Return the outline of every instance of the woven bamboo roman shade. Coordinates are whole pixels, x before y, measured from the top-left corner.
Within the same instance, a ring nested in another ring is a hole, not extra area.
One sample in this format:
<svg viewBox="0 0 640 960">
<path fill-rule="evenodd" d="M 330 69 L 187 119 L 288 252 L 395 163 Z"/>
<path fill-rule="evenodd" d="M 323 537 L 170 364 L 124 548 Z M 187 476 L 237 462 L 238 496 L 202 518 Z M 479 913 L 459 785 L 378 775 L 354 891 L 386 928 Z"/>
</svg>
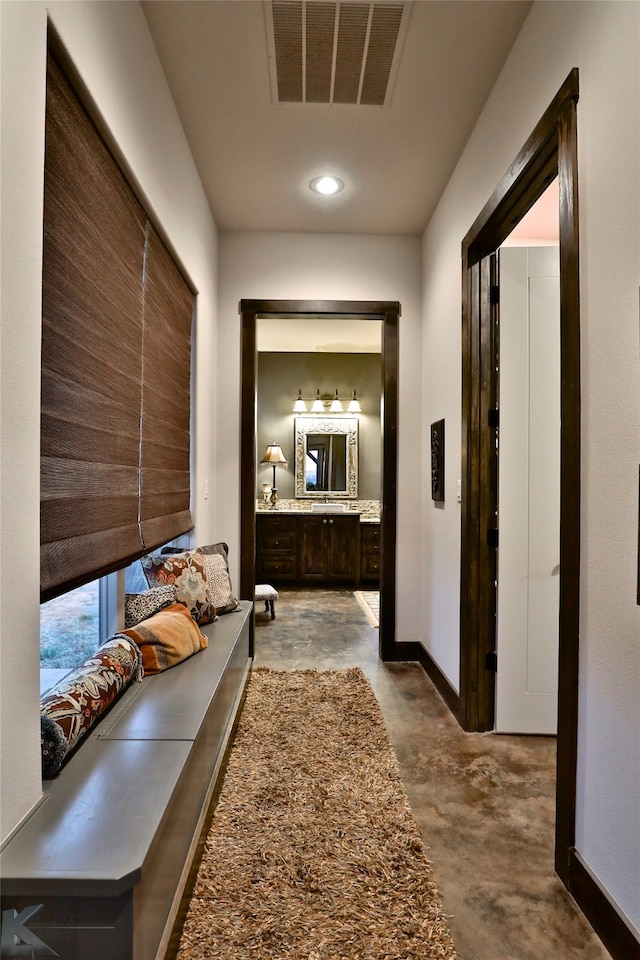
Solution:
<svg viewBox="0 0 640 960">
<path fill-rule="evenodd" d="M 44 222 L 41 430 L 41 600 L 48 599 L 118 568 L 192 527 L 189 510 L 190 336 L 194 297 L 112 156 L 53 57 L 48 58 Z"/>
<path fill-rule="evenodd" d="M 148 229 L 143 314 L 143 366 L 140 521 L 145 550 L 150 550 L 174 537 L 178 528 L 183 532 L 192 528 L 189 510 L 190 486 L 189 462 L 190 386 L 190 344 L 192 296 L 168 252 L 150 223 Z"/>
</svg>

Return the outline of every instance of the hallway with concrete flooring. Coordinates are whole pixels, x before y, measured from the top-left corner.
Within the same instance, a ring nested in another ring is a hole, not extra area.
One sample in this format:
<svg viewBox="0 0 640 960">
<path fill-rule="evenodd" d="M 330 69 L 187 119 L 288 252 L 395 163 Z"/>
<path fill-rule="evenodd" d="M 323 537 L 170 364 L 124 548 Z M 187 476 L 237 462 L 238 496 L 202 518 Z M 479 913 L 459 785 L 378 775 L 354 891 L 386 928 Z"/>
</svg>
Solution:
<svg viewBox="0 0 640 960">
<path fill-rule="evenodd" d="M 610 957 L 553 872 L 553 846 L 555 773 L 555 741 L 551 738 L 464 733 L 418 663 L 382 664 L 378 658 L 378 630 L 372 627 L 351 591 L 279 590 L 274 621 L 256 604 L 255 665 L 282 670 L 307 669 L 329 670 L 360 666 L 375 691 L 400 765 L 403 782 L 428 851 L 461 960 L 606 960 Z"/>
</svg>

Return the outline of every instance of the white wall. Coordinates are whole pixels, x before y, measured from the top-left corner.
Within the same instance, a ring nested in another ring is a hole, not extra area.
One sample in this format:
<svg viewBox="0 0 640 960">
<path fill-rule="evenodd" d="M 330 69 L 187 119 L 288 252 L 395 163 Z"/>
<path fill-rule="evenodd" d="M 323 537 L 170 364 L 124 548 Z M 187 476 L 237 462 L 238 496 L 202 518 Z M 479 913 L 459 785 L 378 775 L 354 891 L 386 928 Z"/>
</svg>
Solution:
<svg viewBox="0 0 640 960">
<path fill-rule="evenodd" d="M 215 404 L 215 367 L 209 360 L 215 354 L 217 293 L 216 289 L 217 233 L 139 4 L 100 2 L 1 3 L 2 123 L 2 363 L 1 402 L 2 432 L 1 593 L 0 600 L 1 658 L 0 667 L 1 739 L 0 838 L 5 839 L 41 797 L 39 722 L 39 440 L 41 257 L 47 12 L 147 200 L 147 208 L 166 235 L 198 291 L 195 370 L 197 414 L 194 441 L 195 476 L 194 513 L 197 540 L 207 540 L 214 534 L 211 509 L 216 493 L 214 464 L 215 424 L 209 414 Z M 209 501 L 204 502 L 203 477 L 209 477 Z"/>
<path fill-rule="evenodd" d="M 450 679 L 459 673 L 459 523 L 453 494 L 454 466 L 460 446 L 460 242 L 573 66 L 581 70 L 578 110 L 582 356 L 582 537 L 580 631 L 581 636 L 577 821 L 577 850 L 589 869 L 636 926 L 640 926 L 640 727 L 638 687 L 640 676 L 640 608 L 636 602 L 639 437 L 640 433 L 638 332 L 640 83 L 638 74 L 640 24 L 637 2 L 541 2 L 534 5 L 427 231 L 423 243 L 424 331 L 423 337 L 424 423 L 447 417 L 447 504 L 444 511 L 425 510 L 423 576 L 432 596 L 427 617 L 430 632 L 423 641 Z"/>
<path fill-rule="evenodd" d="M 266 299 L 395 300 L 401 303 L 399 334 L 398 565 L 397 640 L 417 640 L 420 616 L 420 586 L 417 573 L 420 544 L 414 533 L 426 482 L 416 452 L 421 386 L 420 357 L 420 239 L 416 237 L 312 234 L 220 233 L 220 279 L 218 361 L 218 433 L 220 473 L 219 480 L 226 495 L 218 510 L 219 530 L 224 530 L 226 516 L 239 517 L 240 393 L 239 367 L 241 358 L 239 304 L 241 298 Z M 234 583 L 238 579 L 239 530 L 234 531 L 229 541 Z"/>
</svg>

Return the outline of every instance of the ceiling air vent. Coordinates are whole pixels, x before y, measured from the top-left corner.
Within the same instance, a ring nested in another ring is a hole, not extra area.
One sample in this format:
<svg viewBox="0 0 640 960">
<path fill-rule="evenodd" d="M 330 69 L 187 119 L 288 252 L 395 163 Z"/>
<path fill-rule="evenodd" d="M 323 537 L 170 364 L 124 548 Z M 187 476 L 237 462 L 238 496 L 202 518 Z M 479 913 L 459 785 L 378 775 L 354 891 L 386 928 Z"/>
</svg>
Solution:
<svg viewBox="0 0 640 960">
<path fill-rule="evenodd" d="M 316 103 L 385 106 L 389 101 L 412 1 L 366 2 L 362 0 L 266 0 L 266 14 L 272 96 L 275 103 Z"/>
</svg>

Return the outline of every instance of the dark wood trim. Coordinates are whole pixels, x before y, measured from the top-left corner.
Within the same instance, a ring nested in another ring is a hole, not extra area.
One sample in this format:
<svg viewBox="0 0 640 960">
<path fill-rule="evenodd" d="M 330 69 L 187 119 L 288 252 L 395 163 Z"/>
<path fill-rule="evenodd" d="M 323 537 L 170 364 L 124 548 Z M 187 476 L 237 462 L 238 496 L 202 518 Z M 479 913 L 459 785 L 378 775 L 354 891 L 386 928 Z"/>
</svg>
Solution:
<svg viewBox="0 0 640 960">
<path fill-rule="evenodd" d="M 492 382 L 483 363 L 482 260 L 496 250 L 556 175 L 559 179 L 560 199 L 561 325 L 561 545 L 559 655 L 557 804 L 556 809 L 556 871 L 568 887 L 570 854 L 575 844 L 575 817 L 578 710 L 579 582 L 580 546 L 580 323 L 576 105 L 578 97 L 578 71 L 574 68 L 462 242 L 462 392 L 462 476 L 460 697 L 456 715 L 466 730 L 490 729 L 493 725 L 494 687 L 488 679 L 483 656 L 488 646 L 488 612 L 495 609 L 494 578 L 485 543 L 488 504 L 486 486 L 495 482 L 482 466 L 491 442 L 491 430 L 484 414 L 491 402 Z"/>
<path fill-rule="evenodd" d="M 380 658 L 387 662 L 419 662 L 421 645 L 416 641 L 400 641 L 395 643 L 387 656 Z"/>
<path fill-rule="evenodd" d="M 398 393 L 398 325 L 400 306 L 399 302 L 381 301 L 268 300 L 243 299 L 240 303 L 242 330 L 242 362 L 240 454 L 241 474 L 240 590 L 242 596 L 252 596 L 255 582 L 255 512 L 257 355 L 256 350 L 256 321 L 258 317 L 309 317 L 356 316 L 365 319 L 382 321 L 382 374 L 383 390 L 382 421 L 383 433 L 382 474 L 381 547 L 379 653 L 382 660 L 416 659 L 413 644 L 395 644 L 396 599 L 397 481 Z"/>
<path fill-rule="evenodd" d="M 376 301 L 340 301 L 318 300 L 268 300 L 242 299 L 241 304 L 241 312 L 253 312 L 254 316 L 266 317 L 270 315 L 274 317 L 292 317 L 305 316 L 312 317 L 351 316 L 374 320 L 384 320 L 387 310 L 395 308 L 399 316 L 400 306 L 398 302 Z"/>
<path fill-rule="evenodd" d="M 578 730 L 579 622 L 580 570 L 580 462 L 581 438 L 579 237 L 577 163 L 577 124 L 576 101 L 564 104 L 558 127 L 558 169 L 560 200 L 561 424 L 560 552 L 559 669 L 555 867 L 564 884 L 568 882 L 568 857 L 575 844 L 575 826 Z"/>
<path fill-rule="evenodd" d="M 496 529 L 496 516 L 498 501 L 498 469 L 494 428 L 489 427 L 489 411 L 496 408 L 497 394 L 496 352 L 497 348 L 496 305 L 490 292 L 497 282 L 497 256 L 491 253 L 479 262 L 479 298 L 477 302 L 479 338 L 478 414 L 479 419 L 477 432 L 479 452 L 478 465 L 478 487 L 477 491 L 479 507 L 477 528 L 478 544 L 477 584 L 478 630 L 476 730 L 481 731 L 492 730 L 494 726 L 495 672 L 486 668 L 487 658 L 496 650 L 497 570 L 497 547 L 489 539 L 491 531 Z M 472 317 L 477 305 L 472 305 Z"/>
<path fill-rule="evenodd" d="M 384 316 L 382 336 L 383 393 L 382 414 L 383 449 L 381 461 L 382 465 L 382 495 L 380 561 L 380 588 L 379 655 L 382 661 L 402 658 L 399 647 L 395 640 L 396 606 L 396 552 L 397 530 L 398 400 L 398 324 L 400 307 L 398 303 L 386 304 Z"/>
<path fill-rule="evenodd" d="M 240 596 L 253 598 L 255 583 L 255 555 L 256 535 L 255 511 L 256 418 L 257 349 L 256 344 L 256 312 L 251 309 L 245 309 L 243 304 L 242 312 L 241 351 L 242 349 L 241 370 L 242 381 L 241 392 L 240 467 L 240 496 L 241 518 L 240 541 Z M 253 634 L 250 639 L 250 657 L 254 655 Z"/>
<path fill-rule="evenodd" d="M 418 659 L 423 668 L 429 677 L 447 706 L 454 716 L 458 717 L 459 702 L 460 698 L 458 693 L 453 687 L 448 679 L 426 649 L 420 643 L 416 643 L 417 651 L 417 656 L 413 659 Z"/>
<path fill-rule="evenodd" d="M 614 960 L 640 960 L 640 943 L 627 923 L 585 867 L 573 849 L 570 854 L 569 889 L 580 908 Z"/>
</svg>

